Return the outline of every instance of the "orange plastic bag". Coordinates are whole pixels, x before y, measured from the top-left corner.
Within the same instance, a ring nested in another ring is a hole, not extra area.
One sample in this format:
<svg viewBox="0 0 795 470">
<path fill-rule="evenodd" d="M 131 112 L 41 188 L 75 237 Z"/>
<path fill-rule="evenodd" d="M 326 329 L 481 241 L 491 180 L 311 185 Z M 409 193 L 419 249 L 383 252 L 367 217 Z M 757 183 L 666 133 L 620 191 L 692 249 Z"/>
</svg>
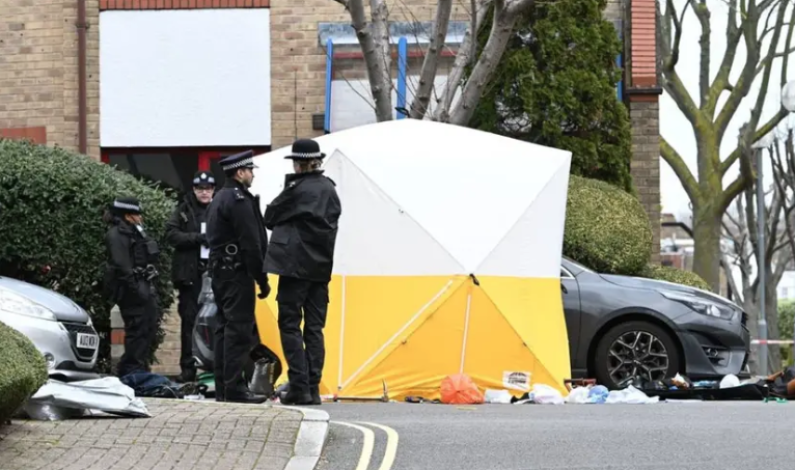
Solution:
<svg viewBox="0 0 795 470">
<path fill-rule="evenodd" d="M 470 377 L 465 374 L 455 374 L 446 377 L 441 384 L 441 401 L 445 404 L 468 405 L 484 403 L 484 395 Z"/>
</svg>

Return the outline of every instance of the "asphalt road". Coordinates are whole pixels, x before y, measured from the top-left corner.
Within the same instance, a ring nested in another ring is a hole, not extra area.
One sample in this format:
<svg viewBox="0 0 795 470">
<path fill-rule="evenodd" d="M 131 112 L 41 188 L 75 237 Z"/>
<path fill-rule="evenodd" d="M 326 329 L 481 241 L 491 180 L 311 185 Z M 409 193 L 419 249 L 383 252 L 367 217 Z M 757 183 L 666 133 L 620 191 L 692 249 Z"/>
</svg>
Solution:
<svg viewBox="0 0 795 470">
<path fill-rule="evenodd" d="M 332 422 L 326 447 L 318 469 L 323 470 L 537 470 L 543 469 L 634 470 L 789 470 L 793 468 L 795 404 L 751 402 L 713 402 L 709 403 L 663 403 L 646 405 L 490 405 L 463 407 L 428 404 L 327 404 L 322 407 L 330 414 Z M 362 430 L 350 427 L 351 423 L 373 433 L 372 451 Z"/>
</svg>

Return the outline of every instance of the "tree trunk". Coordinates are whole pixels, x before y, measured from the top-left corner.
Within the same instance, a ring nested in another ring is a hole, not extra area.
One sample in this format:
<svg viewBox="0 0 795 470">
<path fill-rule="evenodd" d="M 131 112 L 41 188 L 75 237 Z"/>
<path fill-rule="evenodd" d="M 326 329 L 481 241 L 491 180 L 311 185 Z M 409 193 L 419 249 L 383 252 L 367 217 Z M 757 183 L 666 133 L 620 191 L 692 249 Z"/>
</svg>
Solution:
<svg viewBox="0 0 795 470">
<path fill-rule="evenodd" d="M 693 271 L 704 279 L 709 285 L 713 292 L 720 292 L 720 259 L 721 219 L 722 214 L 715 214 L 715 209 L 702 209 L 695 206 L 693 215 L 694 233 L 694 252 Z"/>
</svg>

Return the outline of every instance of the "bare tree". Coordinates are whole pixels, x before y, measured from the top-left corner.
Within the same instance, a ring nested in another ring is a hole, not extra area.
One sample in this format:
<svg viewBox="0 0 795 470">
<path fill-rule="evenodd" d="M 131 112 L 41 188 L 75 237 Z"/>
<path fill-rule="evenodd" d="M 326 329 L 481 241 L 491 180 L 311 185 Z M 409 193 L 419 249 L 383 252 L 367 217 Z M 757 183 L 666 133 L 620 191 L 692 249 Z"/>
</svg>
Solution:
<svg viewBox="0 0 795 470">
<path fill-rule="evenodd" d="M 760 312 L 760 272 L 766 272 L 765 302 L 768 337 L 772 339 L 779 338 L 777 315 L 777 287 L 785 271 L 795 258 L 795 231 L 792 224 L 795 211 L 795 154 L 793 131 L 789 130 L 784 138 L 778 139 L 767 149 L 758 151 L 767 153 L 772 163 L 774 184 L 768 190 L 763 214 L 759 215 L 755 184 L 746 188 L 735 200 L 735 214 L 727 213 L 723 222 L 724 235 L 732 241 L 732 253 L 722 261 L 726 276 L 744 309 L 750 315 L 749 327 L 752 337 L 758 337 L 757 323 Z M 774 347 L 769 349 L 769 361 L 770 371 L 757 371 L 762 375 L 780 370 L 781 359 L 780 350 Z M 757 227 L 759 217 L 765 220 L 764 258 L 758 258 L 759 242 Z M 732 266 L 739 268 L 741 285 L 737 285 L 732 275 Z M 750 165 L 741 171 L 755 171 L 755 165 Z M 750 162 L 757 159 L 746 158 Z"/>
<path fill-rule="evenodd" d="M 470 0 L 470 23 L 462 42 L 459 46 L 452 70 L 448 76 L 447 85 L 438 99 L 433 114 L 429 110 L 441 53 L 444 48 L 452 9 L 452 0 L 438 0 L 432 31 L 419 76 L 419 83 L 410 110 L 410 117 L 419 119 L 423 117 L 465 126 L 471 118 L 484 89 L 494 72 L 504 52 L 519 17 L 533 6 L 535 0 Z M 370 21 L 368 21 L 364 0 L 333 0 L 344 6 L 349 13 L 365 60 L 377 121 L 387 121 L 393 118 L 391 99 L 392 83 L 391 76 L 391 48 L 388 23 L 390 14 L 385 0 L 369 0 Z M 493 11 L 493 22 L 488 38 L 481 52 L 477 55 L 477 33 L 489 11 Z M 467 80 L 463 80 L 465 69 L 471 65 L 471 71 Z M 460 90 L 459 100 L 453 99 Z"/>
<path fill-rule="evenodd" d="M 731 203 L 751 183 L 749 172 L 743 172 L 727 187 L 723 188 L 723 177 L 738 160 L 747 154 L 740 147 L 748 146 L 773 130 L 789 114 L 782 108 L 767 122 L 759 123 L 771 79 L 772 67 L 777 58 L 783 58 L 780 81 L 782 87 L 787 81 L 788 60 L 795 23 L 795 8 L 787 9 L 791 2 L 782 0 L 726 0 L 714 2 L 727 10 L 726 50 L 713 78 L 711 34 L 711 11 L 706 0 L 687 0 L 681 11 L 677 11 L 673 0 L 666 0 L 665 12 L 661 14 L 658 0 L 658 49 L 664 88 L 690 123 L 697 143 L 697 178 L 693 175 L 680 154 L 665 138 L 661 136 L 661 155 L 677 175 L 693 206 L 695 254 L 694 271 L 707 281 L 716 292 L 719 286 L 721 218 Z M 689 93 L 678 72 L 678 66 L 693 67 L 691 63 L 679 64 L 683 25 L 690 9 L 701 27 L 698 101 Z M 759 93 L 738 147 L 726 159 L 721 159 L 720 148 L 727 128 L 754 84 L 759 85 Z M 736 57 L 741 42 L 745 50 L 745 57 Z"/>
</svg>

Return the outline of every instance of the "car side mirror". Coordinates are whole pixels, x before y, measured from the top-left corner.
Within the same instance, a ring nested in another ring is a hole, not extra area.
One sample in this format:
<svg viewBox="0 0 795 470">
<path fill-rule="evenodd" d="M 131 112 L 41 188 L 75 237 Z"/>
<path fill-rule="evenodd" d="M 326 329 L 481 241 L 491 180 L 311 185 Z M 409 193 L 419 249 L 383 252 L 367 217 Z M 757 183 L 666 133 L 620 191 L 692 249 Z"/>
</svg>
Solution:
<svg viewBox="0 0 795 470">
<path fill-rule="evenodd" d="M 561 280 L 561 289 L 564 294 L 568 294 L 568 290 Z"/>
</svg>

